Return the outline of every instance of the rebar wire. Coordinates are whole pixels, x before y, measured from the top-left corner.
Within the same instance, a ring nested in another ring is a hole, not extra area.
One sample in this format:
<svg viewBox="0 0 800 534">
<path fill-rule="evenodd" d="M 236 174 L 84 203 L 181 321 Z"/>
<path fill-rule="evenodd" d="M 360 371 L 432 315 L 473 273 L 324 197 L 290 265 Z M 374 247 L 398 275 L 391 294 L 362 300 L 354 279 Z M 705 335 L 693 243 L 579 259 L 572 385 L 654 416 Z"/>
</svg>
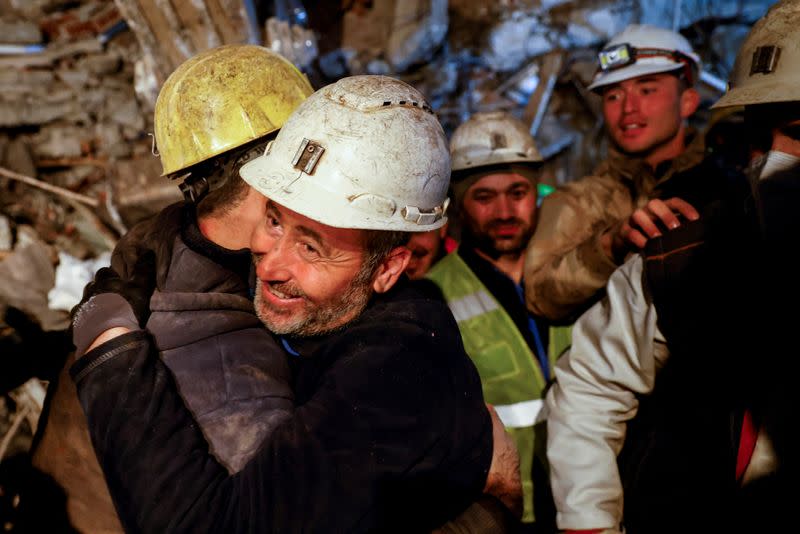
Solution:
<svg viewBox="0 0 800 534">
<path fill-rule="evenodd" d="M 33 187 L 38 188 L 63 197 L 68 198 L 87 205 L 97 208 L 100 204 L 98 199 L 77 193 L 61 187 L 50 184 L 35 178 L 17 173 L 0 166 L 0 176 L 1 176 L 24 183 Z"/>
</svg>

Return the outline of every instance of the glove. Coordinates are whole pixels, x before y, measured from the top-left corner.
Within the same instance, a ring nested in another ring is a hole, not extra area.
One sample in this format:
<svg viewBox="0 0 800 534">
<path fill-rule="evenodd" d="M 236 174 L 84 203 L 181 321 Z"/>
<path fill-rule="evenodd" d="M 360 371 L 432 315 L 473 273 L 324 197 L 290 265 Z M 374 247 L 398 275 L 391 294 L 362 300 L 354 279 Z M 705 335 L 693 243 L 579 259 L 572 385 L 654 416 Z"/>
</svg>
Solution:
<svg viewBox="0 0 800 534">
<path fill-rule="evenodd" d="M 149 302 L 156 285 L 155 253 L 147 249 L 139 256 L 129 279 L 121 278 L 112 268 L 102 268 L 96 274 L 94 280 L 86 286 L 82 300 L 72 311 L 72 322 L 73 342 L 76 347 L 76 354 L 79 358 L 100 334 L 111 328 L 120 327 L 136 330 L 145 325 L 150 314 Z"/>
</svg>

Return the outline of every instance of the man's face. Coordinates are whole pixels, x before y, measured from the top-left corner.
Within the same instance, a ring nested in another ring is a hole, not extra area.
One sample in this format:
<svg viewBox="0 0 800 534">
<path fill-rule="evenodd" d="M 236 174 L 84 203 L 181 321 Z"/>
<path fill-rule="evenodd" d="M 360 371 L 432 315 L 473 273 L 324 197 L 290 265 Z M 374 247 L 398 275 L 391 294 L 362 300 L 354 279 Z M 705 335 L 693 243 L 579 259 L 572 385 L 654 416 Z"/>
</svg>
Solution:
<svg viewBox="0 0 800 534">
<path fill-rule="evenodd" d="M 683 93 L 695 90 L 689 89 L 681 91 L 680 82 L 676 76 L 664 73 L 643 76 L 627 80 L 609 86 L 602 92 L 603 108 L 607 131 L 617 146 L 627 153 L 646 157 L 651 153 L 673 142 L 682 126 L 682 121 L 694 112 L 696 105 L 692 107 L 689 102 L 684 102 Z"/>
<path fill-rule="evenodd" d="M 519 253 L 525 248 L 535 228 L 534 221 L 536 206 L 536 189 L 529 179 L 515 173 L 498 173 L 483 177 L 467 189 L 462 205 L 463 213 L 461 218 L 479 250 L 492 257 L 507 254 Z"/>
<path fill-rule="evenodd" d="M 406 246 L 411 250 L 411 259 L 405 271 L 409 278 L 414 279 L 420 279 L 428 272 L 434 262 L 438 258 L 444 236 L 443 228 L 427 232 L 413 233 Z"/>
<path fill-rule="evenodd" d="M 282 335 L 311 336 L 333 331 L 354 319 L 363 311 L 373 292 L 370 274 L 364 270 L 364 231 L 360 230 L 334 228 L 312 220 L 275 203 L 267 200 L 265 222 L 257 228 L 253 235 L 251 246 L 256 266 L 257 285 L 254 304 L 257 315 L 271 332 Z"/>
</svg>

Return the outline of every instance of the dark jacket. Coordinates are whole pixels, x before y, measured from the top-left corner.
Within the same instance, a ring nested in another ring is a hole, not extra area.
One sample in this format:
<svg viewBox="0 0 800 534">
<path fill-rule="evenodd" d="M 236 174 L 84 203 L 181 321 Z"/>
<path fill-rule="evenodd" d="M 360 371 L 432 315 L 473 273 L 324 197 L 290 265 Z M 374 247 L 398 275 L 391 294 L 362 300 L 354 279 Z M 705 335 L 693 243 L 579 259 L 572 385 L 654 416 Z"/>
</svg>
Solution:
<svg viewBox="0 0 800 534">
<path fill-rule="evenodd" d="M 761 274 L 765 256 L 755 215 L 749 204 L 745 183 L 739 190 L 718 191 L 719 199 L 707 205 L 699 221 L 686 223 L 660 238 L 649 241 L 645 253 L 645 280 L 658 315 L 658 325 L 667 342 L 670 357 L 658 374 L 652 394 L 642 399 L 637 415 L 629 424 L 625 444 L 619 459 L 625 494 L 625 527 L 629 533 L 673 532 L 700 518 L 696 526 L 707 525 L 723 531 L 750 532 L 740 524 L 740 485 L 735 475 L 744 410 L 755 410 L 759 380 L 751 373 L 768 360 L 766 337 L 771 336 L 769 296 Z"/>
<path fill-rule="evenodd" d="M 256 451 L 267 432 L 292 411 L 292 395 L 286 355 L 254 314 L 247 281 L 252 260 L 249 250 L 228 251 L 210 242 L 200 234 L 192 209 L 184 209 L 181 235 L 175 239 L 170 267 L 164 274 L 163 284 L 151 298 L 151 314 L 147 326 L 164 361 L 175 376 L 181 395 L 194 415 L 209 443 L 212 453 L 232 472 L 239 471 Z"/>
<path fill-rule="evenodd" d="M 492 456 L 492 424 L 482 399 L 479 377 L 462 346 L 457 325 L 445 305 L 405 286 L 375 297 L 360 317 L 341 330 L 318 338 L 291 342 L 298 355 L 294 360 L 296 412 L 270 433 L 251 462 L 233 476 L 210 456 L 205 442 L 185 407 L 168 370 L 157 357 L 148 333 L 139 331 L 123 335 L 85 355 L 72 369 L 94 442 L 124 523 L 132 531 L 159 532 L 306 532 L 427 531 L 456 515 L 482 493 Z"/>
<path fill-rule="evenodd" d="M 291 410 L 291 393 L 285 356 L 254 315 L 247 291 L 247 278 L 250 262 L 249 251 L 225 251 L 202 237 L 193 216 L 193 208 L 176 205 L 169 207 L 156 217 L 139 225 L 119 242 L 112 260 L 112 265 L 122 273 L 132 264 L 142 247 L 157 250 L 158 291 L 151 301 L 152 315 L 148 325 L 167 363 L 176 376 L 182 395 L 195 414 L 218 459 L 231 469 L 239 469 L 255 449 L 275 419 Z M 65 372 L 49 390 L 47 416 L 42 422 L 41 438 L 33 454 L 34 466 L 53 477 L 66 493 L 68 514 L 73 525 L 82 532 L 109 533 L 122 531 L 89 437 L 86 421 L 73 384 Z M 237 347 L 234 352 L 224 347 Z"/>
</svg>

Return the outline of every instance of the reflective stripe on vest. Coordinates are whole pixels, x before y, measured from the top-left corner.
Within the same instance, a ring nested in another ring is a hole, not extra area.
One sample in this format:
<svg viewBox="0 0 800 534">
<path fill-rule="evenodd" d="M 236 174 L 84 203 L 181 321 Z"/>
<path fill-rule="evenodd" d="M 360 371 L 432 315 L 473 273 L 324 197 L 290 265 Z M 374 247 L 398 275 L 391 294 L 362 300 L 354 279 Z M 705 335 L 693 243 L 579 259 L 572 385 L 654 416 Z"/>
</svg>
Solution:
<svg viewBox="0 0 800 534">
<path fill-rule="evenodd" d="M 498 405 L 494 407 L 500 419 L 506 428 L 520 428 L 529 427 L 544 420 L 542 410 L 544 402 L 540 399 L 537 399 L 509 405 Z"/>
<path fill-rule="evenodd" d="M 481 290 L 474 293 L 452 301 L 447 302 L 457 322 L 463 322 L 485 313 L 498 309 L 498 305 L 492 297 L 485 290 Z"/>
</svg>

